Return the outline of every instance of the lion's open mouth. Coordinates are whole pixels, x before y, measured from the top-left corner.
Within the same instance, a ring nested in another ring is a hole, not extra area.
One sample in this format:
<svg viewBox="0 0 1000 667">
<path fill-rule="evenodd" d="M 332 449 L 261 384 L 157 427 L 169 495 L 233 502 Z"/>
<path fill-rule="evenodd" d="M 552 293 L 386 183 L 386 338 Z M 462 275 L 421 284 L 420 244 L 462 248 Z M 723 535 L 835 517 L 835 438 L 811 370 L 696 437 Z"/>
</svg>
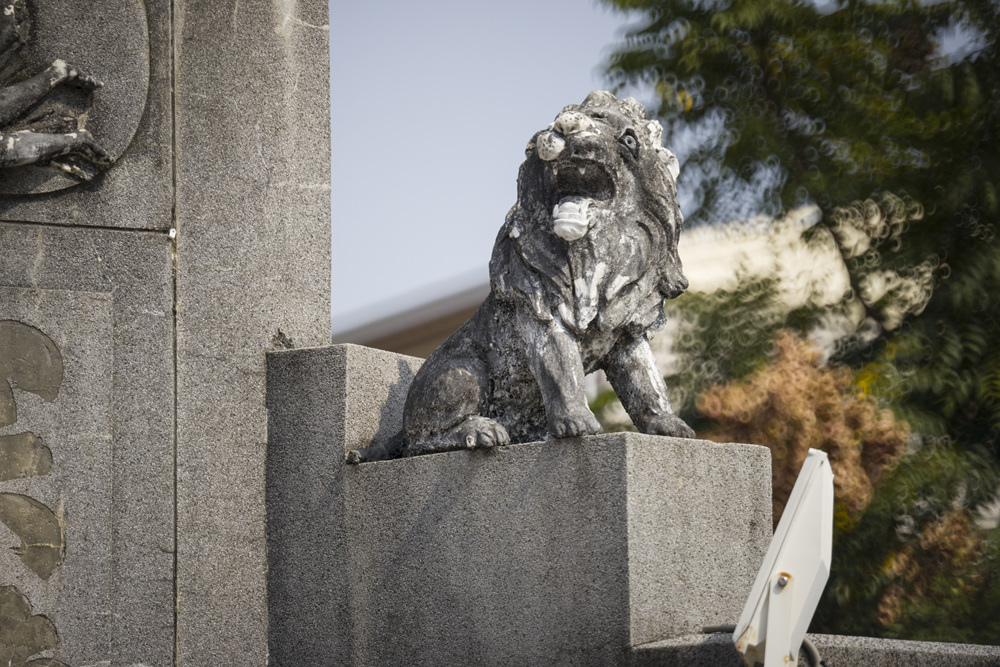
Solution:
<svg viewBox="0 0 1000 667">
<path fill-rule="evenodd" d="M 554 233 L 565 240 L 571 242 L 583 237 L 588 231 L 591 221 L 591 207 L 611 199 L 614 194 L 613 182 L 605 167 L 600 163 L 588 160 L 570 160 L 551 167 L 554 178 L 553 198 L 556 202 L 552 212 L 552 221 Z"/>
<path fill-rule="evenodd" d="M 610 200 L 614 194 L 614 185 L 610 174 L 602 163 L 593 160 L 563 160 L 557 165 L 552 166 L 555 179 L 555 193 L 560 200 L 566 197 L 585 197 L 600 201 Z"/>
</svg>

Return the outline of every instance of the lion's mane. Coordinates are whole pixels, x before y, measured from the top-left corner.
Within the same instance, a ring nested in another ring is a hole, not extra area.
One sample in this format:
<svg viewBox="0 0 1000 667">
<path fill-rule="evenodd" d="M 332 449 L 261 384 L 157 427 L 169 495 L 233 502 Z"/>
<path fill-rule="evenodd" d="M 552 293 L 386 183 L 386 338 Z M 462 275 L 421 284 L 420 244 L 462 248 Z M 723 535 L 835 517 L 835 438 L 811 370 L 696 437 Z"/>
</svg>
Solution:
<svg viewBox="0 0 1000 667">
<path fill-rule="evenodd" d="M 523 301 L 539 321 L 551 321 L 556 314 L 566 327 L 580 334 L 595 325 L 598 331 L 622 331 L 636 336 L 663 325 L 663 299 L 676 296 L 687 287 L 675 247 L 682 220 L 676 195 L 677 160 L 662 144 L 662 126 L 646 117 L 644 107 L 633 99 L 619 100 L 607 92 L 595 91 L 580 105 L 571 105 L 562 110 L 583 114 L 593 122 L 580 158 L 567 146 L 566 155 L 547 163 L 538 156 L 537 144 L 553 131 L 552 125 L 531 138 L 518 177 L 518 199 L 497 237 L 489 269 L 493 292 L 503 299 Z M 582 238 L 568 241 L 552 233 L 553 208 L 569 196 L 589 200 L 591 224 Z M 620 141 L 626 132 L 638 139 L 637 155 L 632 156 Z M 560 174 L 569 170 L 571 176 L 560 181 Z"/>
</svg>

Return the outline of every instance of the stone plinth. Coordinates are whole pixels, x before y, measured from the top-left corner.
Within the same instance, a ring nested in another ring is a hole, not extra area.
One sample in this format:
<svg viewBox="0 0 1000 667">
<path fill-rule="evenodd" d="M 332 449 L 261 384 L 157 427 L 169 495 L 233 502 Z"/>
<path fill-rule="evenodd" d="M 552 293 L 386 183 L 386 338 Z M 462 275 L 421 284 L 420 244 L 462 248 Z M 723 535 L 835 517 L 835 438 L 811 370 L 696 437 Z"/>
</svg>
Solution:
<svg viewBox="0 0 1000 667">
<path fill-rule="evenodd" d="M 632 646 L 694 632 L 706 624 L 735 622 L 770 539 L 770 456 L 765 448 L 621 433 L 349 466 L 344 463 L 345 450 L 363 446 L 398 429 L 403 397 L 418 361 L 353 345 L 270 353 L 268 377 L 269 431 L 267 489 L 269 568 L 269 653 L 273 665 L 361 664 L 622 664 Z"/>
</svg>

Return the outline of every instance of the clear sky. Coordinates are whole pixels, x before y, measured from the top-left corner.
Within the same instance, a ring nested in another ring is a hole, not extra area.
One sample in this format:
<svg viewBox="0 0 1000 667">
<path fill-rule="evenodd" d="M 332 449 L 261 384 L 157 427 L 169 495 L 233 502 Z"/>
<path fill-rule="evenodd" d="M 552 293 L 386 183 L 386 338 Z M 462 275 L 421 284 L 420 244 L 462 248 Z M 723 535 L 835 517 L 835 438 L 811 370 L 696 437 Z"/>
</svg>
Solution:
<svg viewBox="0 0 1000 667">
<path fill-rule="evenodd" d="M 494 238 L 516 196 L 516 176 L 528 138 L 551 121 L 565 104 L 582 102 L 591 89 L 606 87 L 600 68 L 627 19 L 590 0 L 390 0 L 382 2 L 331 0 L 332 222 L 332 313 L 334 334 L 385 314 L 488 281 L 487 267 Z"/>
</svg>

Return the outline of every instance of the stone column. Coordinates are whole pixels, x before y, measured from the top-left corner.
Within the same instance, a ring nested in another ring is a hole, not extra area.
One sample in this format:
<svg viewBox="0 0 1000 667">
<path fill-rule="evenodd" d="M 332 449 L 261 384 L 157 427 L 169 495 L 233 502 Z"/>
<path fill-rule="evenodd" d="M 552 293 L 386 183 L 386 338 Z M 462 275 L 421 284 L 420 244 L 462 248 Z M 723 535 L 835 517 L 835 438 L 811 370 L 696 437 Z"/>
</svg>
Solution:
<svg viewBox="0 0 1000 667">
<path fill-rule="evenodd" d="M 0 449 L 0 603 L 42 629 L 34 646 L 0 647 L 73 665 L 265 665 L 267 617 L 264 496 L 265 408 L 265 353 L 271 349 L 325 344 L 329 338 L 329 111 L 327 4 L 318 0 L 224 3 L 190 0 L 118 0 L 100 5 L 64 0 L 30 0 L 33 19 L 23 49 L 29 75 L 62 58 L 104 82 L 94 94 L 61 87 L 47 104 L 69 104 L 114 160 L 82 184 L 43 163 L 0 169 Z M 0 130 L 20 130 L 30 114 Z M 29 545 L 20 556 L 9 548 Z"/>
<path fill-rule="evenodd" d="M 181 665 L 263 665 L 266 657 L 266 565 L 264 500 L 265 412 L 265 352 L 276 347 L 322 345 L 330 339 L 330 181 L 328 11 L 326 0 L 221 3 L 216 0 L 175 1 L 175 78 L 177 278 L 176 313 L 177 410 L 178 658 Z"/>
</svg>

